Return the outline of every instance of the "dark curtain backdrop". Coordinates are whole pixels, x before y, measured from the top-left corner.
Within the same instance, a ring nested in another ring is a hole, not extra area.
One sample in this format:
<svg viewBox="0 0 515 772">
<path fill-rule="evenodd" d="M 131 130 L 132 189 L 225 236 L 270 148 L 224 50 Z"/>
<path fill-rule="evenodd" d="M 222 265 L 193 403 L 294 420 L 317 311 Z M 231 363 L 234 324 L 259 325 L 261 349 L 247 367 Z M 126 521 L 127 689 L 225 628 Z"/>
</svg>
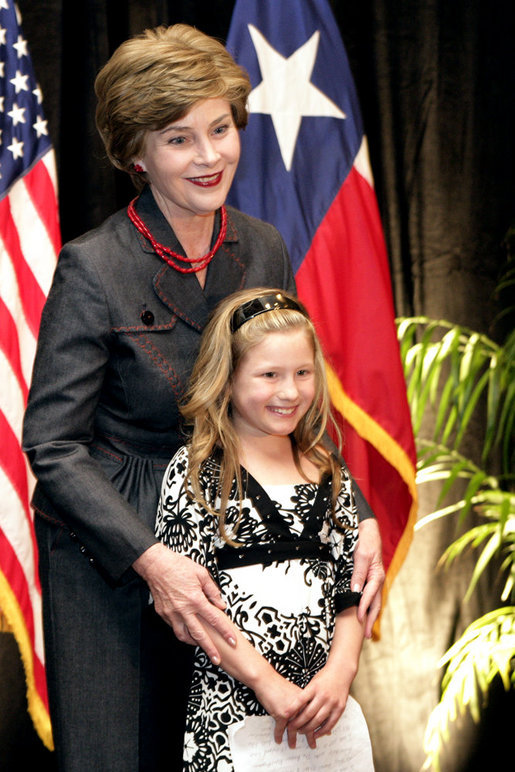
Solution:
<svg viewBox="0 0 515 772">
<path fill-rule="evenodd" d="M 397 313 L 441 316 L 488 333 L 496 310 L 492 292 L 505 257 L 502 241 L 514 217 L 513 135 L 515 14 L 513 0 L 359 0 L 333 0 L 332 6 L 346 46 L 358 90 L 390 259 Z M 19 0 L 24 30 L 44 96 L 44 107 L 57 156 L 63 240 L 69 239 L 100 223 L 107 215 L 126 204 L 134 193 L 129 183 L 106 162 L 94 125 L 94 75 L 121 41 L 148 26 L 184 21 L 225 40 L 234 3 L 228 0 L 72 0 Z M 392 590 L 383 616 L 381 641 L 365 645 L 355 691 L 367 715 L 374 746 L 377 772 L 410 772 L 423 763 L 422 738 L 427 717 L 438 700 L 440 674 L 436 664 L 456 633 L 499 600 L 495 575 L 489 576 L 466 606 L 461 602 L 468 583 L 471 561 L 464 560 L 447 573 L 435 571 L 437 559 L 455 532 L 452 522 L 420 530 Z M 442 763 L 444 772 L 482 769 L 510 756 L 513 699 L 495 688 L 479 729 L 467 721 L 454 730 Z M 11 701 L 3 711 L 0 758 L 33 758 L 51 768 L 51 755 L 44 752 L 25 725 L 14 727 L 17 699 L 13 685 Z M 422 513 L 434 504 L 435 491 L 423 492 Z"/>
</svg>

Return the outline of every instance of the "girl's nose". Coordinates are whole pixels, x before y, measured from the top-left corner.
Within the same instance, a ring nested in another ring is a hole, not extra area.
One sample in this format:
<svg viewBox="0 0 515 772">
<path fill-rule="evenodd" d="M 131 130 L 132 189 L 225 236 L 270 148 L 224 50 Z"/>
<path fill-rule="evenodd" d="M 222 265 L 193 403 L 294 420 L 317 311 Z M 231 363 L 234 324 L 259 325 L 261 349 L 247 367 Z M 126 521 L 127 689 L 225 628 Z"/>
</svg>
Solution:
<svg viewBox="0 0 515 772">
<path fill-rule="evenodd" d="M 282 380 L 280 391 L 279 389 L 279 396 L 290 401 L 295 399 L 298 395 L 298 389 L 294 379 L 292 378 Z"/>
</svg>

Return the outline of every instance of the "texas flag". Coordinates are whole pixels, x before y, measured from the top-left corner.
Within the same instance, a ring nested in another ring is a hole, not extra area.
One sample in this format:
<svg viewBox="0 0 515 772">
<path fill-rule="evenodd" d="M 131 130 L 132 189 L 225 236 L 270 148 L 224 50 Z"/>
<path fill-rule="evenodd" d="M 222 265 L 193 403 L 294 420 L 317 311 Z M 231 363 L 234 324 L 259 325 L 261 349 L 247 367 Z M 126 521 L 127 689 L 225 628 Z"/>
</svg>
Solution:
<svg viewBox="0 0 515 772">
<path fill-rule="evenodd" d="M 274 224 L 285 238 L 292 260 L 299 296 L 309 309 L 324 348 L 333 405 L 341 419 L 344 436 L 344 455 L 353 475 L 378 518 L 383 542 L 383 556 L 387 575 L 385 594 L 407 551 L 416 514 L 415 448 L 395 327 L 395 315 L 388 262 L 358 100 L 341 37 L 328 2 L 320 0 L 236 0 L 226 47 L 249 74 L 253 88 L 249 98 L 250 121 L 242 136 L 242 154 L 229 202 L 243 211 Z"/>
</svg>

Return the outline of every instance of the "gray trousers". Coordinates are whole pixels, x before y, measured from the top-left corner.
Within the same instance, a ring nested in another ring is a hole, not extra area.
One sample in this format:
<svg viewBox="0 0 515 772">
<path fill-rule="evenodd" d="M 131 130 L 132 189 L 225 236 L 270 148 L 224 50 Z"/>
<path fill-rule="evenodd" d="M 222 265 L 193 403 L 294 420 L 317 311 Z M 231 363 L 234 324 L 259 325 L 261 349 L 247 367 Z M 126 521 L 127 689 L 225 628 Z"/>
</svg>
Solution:
<svg viewBox="0 0 515 772">
<path fill-rule="evenodd" d="M 193 649 L 177 641 L 172 631 L 155 613 L 153 606 L 149 606 L 146 586 L 136 578 L 117 588 L 108 583 L 81 552 L 80 547 L 67 530 L 36 517 L 36 531 L 39 549 L 43 604 L 46 666 L 52 724 L 59 772 L 155 772 L 181 769 L 185 709 Z"/>
</svg>

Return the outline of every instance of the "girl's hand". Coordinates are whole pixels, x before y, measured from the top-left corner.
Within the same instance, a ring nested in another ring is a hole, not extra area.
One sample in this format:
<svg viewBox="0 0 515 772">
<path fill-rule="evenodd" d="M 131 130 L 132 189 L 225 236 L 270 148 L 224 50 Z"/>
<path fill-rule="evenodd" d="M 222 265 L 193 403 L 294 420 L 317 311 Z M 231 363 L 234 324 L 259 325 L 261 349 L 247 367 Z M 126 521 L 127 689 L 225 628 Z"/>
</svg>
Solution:
<svg viewBox="0 0 515 772">
<path fill-rule="evenodd" d="M 317 673 L 303 691 L 307 701 L 305 706 L 288 725 L 288 731 L 294 731 L 305 735 L 309 746 L 314 749 L 319 738 L 330 733 L 338 721 L 345 709 L 349 692 L 356 670 L 342 670 L 338 672 L 327 666 Z"/>
<path fill-rule="evenodd" d="M 286 728 L 289 748 L 296 748 L 297 729 L 292 721 L 307 704 L 306 691 L 287 680 L 275 671 L 271 671 L 265 679 L 264 677 L 254 689 L 257 698 L 269 715 L 273 717 L 275 721 L 274 736 L 275 742 L 280 745 Z"/>
</svg>

